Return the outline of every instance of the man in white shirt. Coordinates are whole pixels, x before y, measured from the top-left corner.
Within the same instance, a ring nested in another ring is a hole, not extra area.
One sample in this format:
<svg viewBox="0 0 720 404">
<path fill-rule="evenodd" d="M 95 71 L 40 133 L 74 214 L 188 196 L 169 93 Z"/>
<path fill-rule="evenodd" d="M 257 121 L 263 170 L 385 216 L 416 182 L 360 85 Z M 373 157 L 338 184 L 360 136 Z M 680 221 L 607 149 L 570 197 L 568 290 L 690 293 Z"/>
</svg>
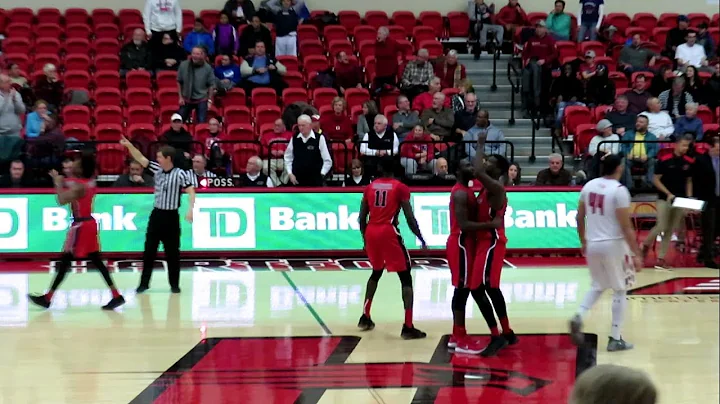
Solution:
<svg viewBox="0 0 720 404">
<path fill-rule="evenodd" d="M 708 66 L 707 56 L 704 47 L 696 44 L 697 34 L 693 31 L 688 31 L 686 38 L 687 42 L 678 46 L 676 49 L 675 58 L 677 62 L 679 70 L 683 70 L 690 65 L 699 69 Z"/>
<path fill-rule="evenodd" d="M 372 130 L 364 135 L 361 141 L 360 148 L 360 154 L 365 157 L 363 159 L 366 174 L 372 176 L 376 173 L 377 169 L 378 158 L 387 155 L 397 156 L 399 149 L 399 139 L 392 129 L 388 128 L 388 119 L 383 115 L 377 114 L 374 120 L 374 125 Z"/>
<path fill-rule="evenodd" d="M 624 171 L 621 156 L 610 154 L 602 162 L 602 177 L 590 181 L 582 189 L 578 206 L 577 221 L 577 229 L 583 253 L 586 256 L 592 280 L 590 288 L 577 312 L 570 322 L 570 334 L 575 344 L 583 344 L 586 336 L 582 332 L 583 318 L 598 300 L 606 289 L 613 289 L 612 312 L 612 323 L 607 350 L 611 352 L 632 349 L 633 345 L 622 340 L 621 329 L 627 307 L 626 290 L 634 284 L 636 270 L 640 270 L 642 266 L 641 254 L 636 241 L 636 234 L 632 224 L 630 208 L 631 200 L 629 192 L 619 181 Z"/>
<path fill-rule="evenodd" d="M 247 160 L 246 173 L 240 179 L 242 187 L 266 187 L 270 188 L 274 187 L 273 181 L 266 175 L 262 173 L 263 161 L 258 156 L 254 156 Z"/>
<path fill-rule="evenodd" d="M 169 34 L 172 39 L 177 42 L 182 32 L 182 26 L 183 22 L 182 15 L 182 8 L 178 0 L 146 0 L 143 15 L 143 20 L 146 34 L 150 37 L 149 45 L 154 55 L 160 53 L 162 46 L 162 39 L 165 34 Z"/>
<path fill-rule="evenodd" d="M 648 117 L 648 132 L 652 133 L 657 136 L 658 140 L 662 140 L 674 134 L 675 129 L 673 121 L 669 114 L 661 109 L 661 104 L 658 98 L 649 98 L 647 105 L 649 110 L 638 115 Z"/>
<path fill-rule="evenodd" d="M 284 154 L 284 164 L 291 184 L 303 186 L 322 186 L 324 181 L 325 176 L 329 173 L 332 167 L 332 159 L 324 136 L 320 134 L 316 134 L 312 129 L 312 118 L 305 114 L 298 116 L 297 123 L 299 133 L 293 135 Z"/>
</svg>

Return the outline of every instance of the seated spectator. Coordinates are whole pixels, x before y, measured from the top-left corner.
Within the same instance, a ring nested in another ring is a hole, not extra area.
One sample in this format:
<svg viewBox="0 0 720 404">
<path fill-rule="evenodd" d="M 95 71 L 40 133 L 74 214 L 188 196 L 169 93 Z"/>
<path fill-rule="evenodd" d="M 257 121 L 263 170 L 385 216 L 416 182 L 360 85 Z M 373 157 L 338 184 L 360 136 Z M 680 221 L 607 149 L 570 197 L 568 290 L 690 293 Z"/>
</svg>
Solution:
<svg viewBox="0 0 720 404">
<path fill-rule="evenodd" d="M 194 30 L 188 33 L 183 41 L 184 48 L 187 53 L 191 53 L 194 47 L 200 47 L 204 48 L 206 54 L 210 57 L 215 54 L 214 42 L 213 35 L 209 32 L 207 30 L 202 19 L 200 18 L 196 18 L 193 29 Z"/>
<path fill-rule="evenodd" d="M 583 163 L 583 168 L 589 179 L 598 178 L 600 162 L 606 155 L 613 154 L 618 154 L 620 151 L 620 136 L 614 133 L 613 129 L 613 125 L 608 119 L 601 119 L 596 126 L 598 134 L 592 138 L 589 144 L 586 157 Z M 602 143 L 608 141 L 616 143 Z"/>
<path fill-rule="evenodd" d="M 35 110 L 26 116 L 25 133 L 26 138 L 33 138 L 37 137 L 44 132 L 45 121 L 50 114 L 47 104 L 42 99 L 35 102 Z"/>
<path fill-rule="evenodd" d="M 628 105 L 628 112 L 634 114 L 638 114 L 646 110 L 648 100 L 653 97 L 646 88 L 646 77 L 641 74 L 637 75 L 633 84 L 633 88 L 625 92 L 624 96 L 627 97 Z"/>
<path fill-rule="evenodd" d="M 672 81 L 676 76 L 668 65 L 661 65 L 657 74 L 653 78 L 650 85 L 649 92 L 651 95 L 656 97 L 664 91 L 670 89 L 672 86 Z"/>
<path fill-rule="evenodd" d="M 619 95 L 615 100 L 613 108 L 607 112 L 605 119 L 607 119 L 612 125 L 613 133 L 623 136 L 628 131 L 635 129 L 637 115 L 628 110 L 629 103 L 627 97 L 623 95 Z"/>
<path fill-rule="evenodd" d="M 473 86 L 469 79 L 465 79 L 461 81 L 458 93 L 453 95 L 450 99 L 451 108 L 452 108 L 454 112 L 465 110 L 464 100 L 466 94 L 471 93 L 475 93 Z M 480 105 L 476 101 L 476 111 L 479 110 Z"/>
<path fill-rule="evenodd" d="M 356 132 L 358 139 L 362 139 L 365 134 L 369 133 L 371 129 L 369 122 L 374 122 L 376 116 L 379 112 L 375 101 L 369 100 L 362 103 L 362 114 L 358 118 L 356 125 Z"/>
<path fill-rule="evenodd" d="M 375 47 L 376 73 L 373 85 L 373 89 L 377 92 L 394 88 L 397 83 L 396 77 L 398 72 L 399 60 L 404 59 L 403 51 L 396 41 L 389 37 L 389 31 L 387 27 L 379 27 Z M 433 76 L 432 72 L 426 80 L 428 80 Z M 408 95 L 412 100 L 412 96 Z"/>
<path fill-rule="evenodd" d="M 157 54 L 161 45 L 162 36 L 166 33 L 172 35 L 174 40 L 178 41 L 183 29 L 183 11 L 179 1 L 175 0 L 165 1 L 145 0 L 145 5 L 142 16 L 146 35 L 150 40 L 149 45 L 152 54 Z"/>
<path fill-rule="evenodd" d="M 549 156 L 549 167 L 538 172 L 535 183 L 535 185 L 544 186 L 569 186 L 573 178 L 571 172 L 563 168 L 563 159 L 561 155 L 556 153 L 554 153 Z"/>
<path fill-rule="evenodd" d="M 282 90 L 288 86 L 282 78 L 287 72 L 286 67 L 270 55 L 267 55 L 264 42 L 256 42 L 254 54 L 244 59 L 241 65 L 240 70 L 243 77 L 247 79 L 243 81 L 246 91 L 249 95 L 254 88 L 273 88 L 279 96 L 282 94 Z"/>
<path fill-rule="evenodd" d="M 357 159 L 353 159 L 351 162 L 351 175 L 344 181 L 343 186 L 344 187 L 365 186 L 370 184 L 371 180 L 368 176 L 364 174 L 363 165 L 361 161 Z"/>
<path fill-rule="evenodd" d="M 365 167 L 365 171 L 369 176 L 374 176 L 377 170 L 378 158 L 386 155 L 397 156 L 399 151 L 399 141 L 392 129 L 388 127 L 388 119 L 383 115 L 379 115 L 375 116 L 373 130 L 365 134 L 362 138 L 359 149 Z"/>
<path fill-rule="evenodd" d="M 503 41 L 504 30 L 504 26 L 494 24 L 494 20 L 495 8 L 494 4 L 487 5 L 484 0 L 471 0 L 468 4 L 467 13 L 471 22 L 470 31 L 471 38 L 477 39 L 478 43 L 474 44 L 473 54 L 478 58 L 483 49 L 487 50 L 489 54 L 494 54 L 495 45 L 486 48 L 488 33 L 493 31 L 498 45 L 502 45 Z"/>
<path fill-rule="evenodd" d="M 706 83 L 702 97 L 703 101 L 707 103 L 711 110 L 715 110 L 720 104 L 720 62 L 714 65 L 714 70 L 713 74 L 710 78 Z"/>
<path fill-rule="evenodd" d="M 596 54 L 593 50 L 588 50 L 584 56 L 584 60 L 579 69 L 580 75 L 583 80 L 588 80 L 596 75 L 598 66 L 595 61 Z"/>
<path fill-rule="evenodd" d="M 222 138 L 221 123 L 215 118 L 211 118 L 208 122 L 208 136 L 205 140 L 205 151 L 204 153 L 207 157 L 207 169 L 214 172 L 223 172 L 227 175 L 231 175 L 230 157 L 221 146 L 218 142 L 223 140 Z"/>
<path fill-rule="evenodd" d="M 59 79 L 57 69 L 55 65 L 48 63 L 43 68 L 44 75 L 38 77 L 33 87 L 33 92 L 36 98 L 45 100 L 51 110 L 57 111 L 61 106 L 64 88 L 63 82 Z"/>
<path fill-rule="evenodd" d="M 10 78 L 6 75 L 0 73 L 0 163 L 5 162 L 19 158 L 22 147 L 22 140 L 20 136 L 22 127 L 21 117 L 25 112 L 25 106 L 19 93 L 12 87 Z"/>
<path fill-rule="evenodd" d="M 569 106 L 582 106 L 586 105 L 582 101 L 585 97 L 584 93 L 585 91 L 583 83 L 577 77 L 577 75 L 571 63 L 566 63 L 563 67 L 563 71 L 561 75 L 553 81 L 550 90 L 550 96 L 556 100 L 556 130 L 560 131 L 562 124 L 565 108 Z M 560 137 L 560 132 L 556 134 Z"/>
<path fill-rule="evenodd" d="M 712 58 L 715 53 L 715 44 L 713 39 L 708 30 L 708 24 L 704 22 L 698 25 L 697 40 L 696 38 L 697 44 L 703 47 L 708 58 Z"/>
<path fill-rule="evenodd" d="M 288 183 L 288 174 L 285 170 L 283 156 L 292 137 L 292 133 L 288 131 L 282 119 L 277 119 L 274 123 L 273 131 L 262 134 L 260 139 L 261 145 L 264 149 L 269 151 L 270 158 L 264 162 L 263 172 L 271 178 L 274 184 L 278 185 L 283 185 Z"/>
<path fill-rule="evenodd" d="M 22 75 L 22 71 L 17 63 L 10 63 L 8 70 L 8 76 L 10 77 L 12 85 L 22 88 L 29 87 L 28 81 L 26 77 Z"/>
<path fill-rule="evenodd" d="M 441 91 L 441 81 L 439 77 L 434 77 L 431 81 L 427 92 L 422 93 L 417 96 L 412 103 L 412 109 L 420 113 L 426 109 L 431 108 L 434 96 L 436 94 Z M 451 107 L 450 99 L 446 97 L 444 107 Z"/>
<path fill-rule="evenodd" d="M 433 69 L 436 75 L 441 78 L 441 88 L 461 88 L 461 84 L 466 77 L 466 69 L 464 65 L 458 62 L 458 54 L 456 50 L 449 50 L 444 59 L 440 59 L 438 64 L 435 65 Z"/>
<path fill-rule="evenodd" d="M 625 143 L 621 144 L 621 152 L 625 157 L 625 169 L 623 182 L 628 187 L 631 183 L 631 172 L 633 167 L 639 166 L 647 168 L 646 184 L 652 184 L 652 180 L 654 175 L 655 161 L 659 147 L 657 141 L 658 137 L 649 131 L 649 121 L 647 116 L 643 113 L 637 117 L 635 130 L 626 132 L 622 139 Z"/>
<path fill-rule="evenodd" d="M 661 109 L 660 101 L 656 98 L 652 98 L 648 100 L 648 110 L 638 115 L 638 117 L 644 116 L 648 120 L 647 129 L 650 132 L 660 140 L 663 140 L 674 133 L 674 124 L 668 112 Z M 637 123 L 636 125 L 636 131 L 637 129 Z"/>
<path fill-rule="evenodd" d="M 449 174 L 449 169 L 448 162 L 444 157 L 440 157 L 435 160 L 435 164 L 434 175 L 427 182 L 427 186 L 452 186 L 456 181 L 456 176 Z"/>
<path fill-rule="evenodd" d="M 170 128 L 158 138 L 159 141 L 175 148 L 178 152 L 175 157 L 174 161 L 174 165 L 183 169 L 189 169 L 190 164 L 188 162 L 192 148 L 193 137 L 183 125 L 183 119 L 181 115 L 176 113 L 172 115 Z"/>
<path fill-rule="evenodd" d="M 634 72 L 644 72 L 651 71 L 655 64 L 657 56 L 652 50 L 642 47 L 642 40 L 640 34 L 635 34 L 632 38 L 632 42 L 621 49 L 618 61 L 619 66 L 625 74 L 629 76 Z"/>
<path fill-rule="evenodd" d="M 128 164 L 126 173 L 120 175 L 113 184 L 113 187 L 154 187 L 154 178 L 146 173 L 145 173 L 141 164 L 135 160 L 131 160 Z"/>
<path fill-rule="evenodd" d="M 541 20 L 536 23 L 535 34 L 530 38 L 523 48 L 522 59 L 525 66 L 522 73 L 522 103 L 523 115 L 527 117 L 533 112 L 538 112 L 543 113 L 542 109 L 547 108 L 544 101 L 547 97 L 542 95 L 547 94 L 552 80 L 552 69 L 557 59 L 557 51 L 554 39 L 548 35 L 545 21 Z"/>
<path fill-rule="evenodd" d="M 681 77 L 676 77 L 673 81 L 671 89 L 663 91 L 658 98 L 661 109 L 669 113 L 673 119 L 677 119 L 680 116 L 685 114 L 686 103 L 690 103 L 695 102 L 692 96 L 685 89 L 685 79 Z M 660 133 L 654 132 L 656 135 L 661 136 Z M 651 129 L 653 126 L 652 119 L 651 121 Z"/>
<path fill-rule="evenodd" d="M 678 25 L 669 30 L 666 37 L 665 47 L 663 53 L 666 56 L 675 59 L 676 57 L 676 52 L 678 47 L 686 42 L 689 29 L 689 18 L 685 15 L 679 15 L 677 21 L 678 21 Z"/>
<path fill-rule="evenodd" d="M 435 79 L 433 66 L 429 61 L 429 52 L 425 49 L 420 49 L 417 54 L 417 60 L 408 63 L 403 73 L 400 86 L 403 93 L 410 99 L 414 106 L 414 101 L 417 96 L 422 93 L 428 91 L 431 84 L 431 81 Z M 440 91 L 441 87 L 441 80 L 437 78 L 438 82 L 436 87 L 436 91 Z"/>
<path fill-rule="evenodd" d="M 405 95 L 399 95 L 396 104 L 398 111 L 393 116 L 393 129 L 400 141 L 403 141 L 406 136 L 413 130 L 415 126 L 421 124 L 418 112 L 410 109 L 410 101 Z"/>
<path fill-rule="evenodd" d="M 586 95 L 586 99 L 588 106 L 594 107 L 600 105 L 612 105 L 616 95 L 615 83 L 609 79 L 607 65 L 602 65 L 597 65 L 596 72 L 588 81 Z"/>
<path fill-rule="evenodd" d="M 140 27 L 139 29 L 134 30 L 132 40 L 122 47 L 120 53 L 120 74 L 123 78 L 129 71 L 138 70 L 144 70 L 151 71 L 153 66 L 151 61 L 152 55 L 149 46 L 146 40 L 146 34 Z"/>
<path fill-rule="evenodd" d="M 464 135 L 462 140 L 465 144 L 465 149 L 468 159 L 473 160 L 477 152 L 477 141 L 481 136 L 486 136 L 486 143 L 484 151 L 485 155 L 499 154 L 504 156 L 506 151 L 506 144 L 502 143 L 505 139 L 503 131 L 491 124 L 489 118 L 489 112 L 486 110 L 480 110 L 477 115 L 476 121 L 475 125 L 468 130 Z"/>
<path fill-rule="evenodd" d="M 345 141 L 348 147 L 352 148 L 353 132 L 352 122 L 351 121 L 347 114 L 345 100 L 341 97 L 335 97 L 332 102 L 333 114 L 326 115 L 320 119 L 320 126 L 324 135 L 326 135 L 329 140 L 340 141 Z"/>
<path fill-rule="evenodd" d="M 249 158 L 246 167 L 246 173 L 240 177 L 241 187 L 261 187 L 272 188 L 275 186 L 271 178 L 262 172 L 264 165 L 262 160 L 259 156 L 254 156 Z"/>
<path fill-rule="evenodd" d="M 274 14 L 274 21 L 276 33 L 275 56 L 297 56 L 297 30 L 300 20 L 296 9 L 297 3 L 294 7 L 292 0 L 281 0 L 281 2 L 268 3 Z"/>
<path fill-rule="evenodd" d="M 466 132 L 476 124 L 477 115 L 479 110 L 476 108 L 477 102 L 477 96 L 473 93 L 469 93 L 465 95 L 465 109 L 454 113 L 454 138 L 459 140 L 464 136 Z"/>
<path fill-rule="evenodd" d="M 184 49 L 176 42 L 172 35 L 165 33 L 167 34 L 163 34 L 162 45 L 158 48 L 160 52 L 152 57 L 155 72 L 164 71 L 166 70 L 177 71 L 181 62 L 186 60 L 187 56 Z"/>
<path fill-rule="evenodd" d="M 307 187 L 323 185 L 325 176 L 329 173 L 332 167 L 332 159 L 324 136 L 315 134 L 312 129 L 312 121 L 311 117 L 303 114 L 298 118 L 297 123 L 298 133 L 294 134 L 284 154 L 284 164 L 290 183 L 294 185 Z"/>
<path fill-rule="evenodd" d="M 257 15 L 253 15 L 249 20 L 250 24 L 243 29 L 240 36 L 240 43 L 238 56 L 244 58 L 250 55 L 254 55 L 255 47 L 258 42 L 263 42 L 265 49 L 274 49 L 273 44 L 271 31 L 263 24 Z M 247 3 L 253 3 L 248 0 L 243 0 Z"/>
<path fill-rule="evenodd" d="M 505 37 L 512 38 L 516 29 L 533 24 L 533 21 L 529 21 L 527 14 L 517 0 L 509 0 L 508 4 L 500 9 L 496 16 L 495 21 L 498 24 L 504 26 L 506 33 Z"/>
<path fill-rule="evenodd" d="M 321 126 L 320 121 L 320 115 L 314 113 L 311 117 L 312 125 L 311 123 L 312 130 L 313 130 L 315 134 L 324 134 L 324 132 Z M 312 111 L 307 110 L 309 111 L 305 111 L 306 114 L 308 114 Z M 327 137 L 326 135 L 326 139 L 327 141 Z"/>
<path fill-rule="evenodd" d="M 508 168 L 508 172 L 506 177 L 505 177 L 503 182 L 506 187 L 511 186 L 516 186 L 521 185 L 522 177 L 521 168 L 517 162 L 512 162 Z"/>
<path fill-rule="evenodd" d="M 14 160 L 10 163 L 9 172 L 7 175 L 0 176 L 0 188 L 25 188 L 32 187 L 36 185 L 27 172 L 26 172 L 24 163 L 20 160 Z"/>
<path fill-rule="evenodd" d="M 685 115 L 679 117 L 675 123 L 675 135 L 678 136 L 686 134 L 692 134 L 694 141 L 701 141 L 703 137 L 703 123 L 701 119 L 697 117 L 698 108 L 698 104 L 693 102 L 685 104 Z"/>
<path fill-rule="evenodd" d="M 677 46 L 674 58 L 677 64 L 678 69 L 682 70 L 688 66 L 693 66 L 699 69 L 708 66 L 708 60 L 704 48 L 700 45 L 696 45 L 697 35 L 694 31 L 688 31 L 686 43 L 681 44 Z"/>
<path fill-rule="evenodd" d="M 335 85 L 342 96 L 345 94 L 346 89 L 351 88 L 362 88 L 363 84 L 363 69 L 356 63 L 351 63 L 347 54 L 343 51 L 338 53 L 336 56 L 336 62 L 334 67 L 335 81 Z"/>
<path fill-rule="evenodd" d="M 214 41 L 214 48 L 217 55 L 237 55 L 239 48 L 239 36 L 235 27 L 230 22 L 229 15 L 222 11 L 219 16 L 219 23 L 214 28 L 212 34 Z"/>
<path fill-rule="evenodd" d="M 179 67 L 177 79 L 180 91 L 179 108 L 178 112 L 186 122 L 191 116 L 192 111 L 196 109 L 197 123 L 205 123 L 209 106 L 212 102 L 216 89 L 216 81 L 213 68 L 207 61 L 207 56 L 203 47 L 199 46 L 192 49 L 191 55 L 190 59 L 182 62 Z"/>
<path fill-rule="evenodd" d="M 433 97 L 432 107 L 424 110 L 420 116 L 421 122 L 428 132 L 430 133 L 434 140 L 441 140 L 450 141 L 452 137 L 452 130 L 454 126 L 454 115 L 452 109 L 445 107 L 446 96 L 441 92 L 436 92 Z"/>
<path fill-rule="evenodd" d="M 587 39 L 591 41 L 597 40 L 598 35 L 604 16 L 604 0 L 580 0 L 580 8 L 577 15 L 578 27 L 578 34 L 577 41 L 581 42 Z"/>
<path fill-rule="evenodd" d="M 570 14 L 565 13 L 565 1 L 561 0 L 557 0 L 554 4 L 554 9 L 548 16 L 545 22 L 550 35 L 557 41 L 566 41 L 570 40 L 571 28 L 572 20 Z"/>
<path fill-rule="evenodd" d="M 237 26 L 250 23 L 256 13 L 255 6 L 251 0 L 227 0 L 223 8 L 223 12 L 230 16 L 231 24 Z"/>
<path fill-rule="evenodd" d="M 197 154 L 192 157 L 192 171 L 198 178 L 202 177 L 209 178 L 215 178 L 218 176 L 214 172 L 207 170 L 208 161 L 206 157 L 202 154 Z"/>
<path fill-rule="evenodd" d="M 419 171 L 433 171 L 434 145 L 431 138 L 422 125 L 416 125 L 412 132 L 400 146 L 400 161 L 405 171 L 405 175 L 410 176 L 415 174 Z"/>
<path fill-rule="evenodd" d="M 214 73 L 218 83 L 219 90 L 226 92 L 239 85 L 241 81 L 242 77 L 239 66 L 236 64 L 230 55 L 225 54 L 221 56 L 221 64 L 215 68 Z"/>
<path fill-rule="evenodd" d="M 693 66 L 687 66 L 685 70 L 684 79 L 685 77 L 685 91 L 692 96 L 694 101 L 699 103 L 703 100 L 704 94 L 703 84 L 702 81 L 698 75 L 698 69 Z"/>
</svg>

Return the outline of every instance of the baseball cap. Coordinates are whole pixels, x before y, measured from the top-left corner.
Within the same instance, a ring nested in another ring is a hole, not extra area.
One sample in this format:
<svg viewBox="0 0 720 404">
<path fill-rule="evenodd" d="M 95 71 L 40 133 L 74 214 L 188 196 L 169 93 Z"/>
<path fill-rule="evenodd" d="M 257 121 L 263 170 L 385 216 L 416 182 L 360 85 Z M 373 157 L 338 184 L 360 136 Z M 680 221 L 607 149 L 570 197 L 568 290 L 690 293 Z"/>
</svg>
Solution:
<svg viewBox="0 0 720 404">
<path fill-rule="evenodd" d="M 545 21 L 541 19 L 542 20 L 538 20 L 535 24 L 535 26 L 547 27 L 546 26 L 546 25 Z"/>
<path fill-rule="evenodd" d="M 178 120 L 182 121 L 183 119 L 181 115 L 177 113 L 176 113 L 171 116 L 171 122 Z"/>
<path fill-rule="evenodd" d="M 319 122 L 320 120 L 320 115 L 312 115 L 311 118 L 313 122 Z"/>
<path fill-rule="evenodd" d="M 596 130 L 599 132 L 601 132 L 608 128 L 613 126 L 613 125 L 610 121 L 606 119 L 603 119 L 599 121 L 596 126 Z"/>
<path fill-rule="evenodd" d="M 687 15 L 679 15 L 677 19 L 679 23 L 680 22 L 689 22 L 689 19 Z"/>
<path fill-rule="evenodd" d="M 585 57 L 588 58 L 592 58 L 596 57 L 596 53 L 592 50 L 588 50 L 585 54 Z"/>
</svg>

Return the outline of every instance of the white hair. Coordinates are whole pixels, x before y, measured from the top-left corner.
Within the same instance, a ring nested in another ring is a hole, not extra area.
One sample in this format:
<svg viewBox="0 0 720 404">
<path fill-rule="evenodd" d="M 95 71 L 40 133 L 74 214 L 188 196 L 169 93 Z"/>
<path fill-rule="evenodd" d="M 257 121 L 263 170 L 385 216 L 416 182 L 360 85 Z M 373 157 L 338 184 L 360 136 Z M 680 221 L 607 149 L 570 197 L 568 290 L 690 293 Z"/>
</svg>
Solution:
<svg viewBox="0 0 720 404">
<path fill-rule="evenodd" d="M 440 91 L 436 93 L 435 92 L 434 96 L 441 96 L 442 99 L 445 99 L 446 98 L 446 94 Z"/>
<path fill-rule="evenodd" d="M 562 161 L 563 158 L 561 154 L 557 153 L 551 153 L 549 156 L 549 160 L 551 160 L 558 159 Z"/>
<path fill-rule="evenodd" d="M 298 117 L 297 122 L 298 124 L 302 122 L 310 124 L 312 124 L 312 119 L 309 115 L 303 114 Z"/>
<path fill-rule="evenodd" d="M 43 72 L 46 74 L 51 70 L 56 70 L 56 66 L 55 65 L 51 63 L 46 63 L 43 68 Z"/>
<path fill-rule="evenodd" d="M 263 161 L 260 157 L 256 156 L 253 156 L 247 161 L 251 162 L 261 168 L 263 167 Z"/>
<path fill-rule="evenodd" d="M 379 119 L 383 124 L 387 125 L 388 124 L 388 120 L 387 117 L 381 114 L 377 114 L 379 115 L 376 115 L 375 119 L 374 119 L 376 123 Z"/>
<path fill-rule="evenodd" d="M 429 53 L 427 49 L 423 48 L 422 48 L 418 50 L 417 55 L 420 56 L 422 55 L 429 56 Z"/>
<path fill-rule="evenodd" d="M 389 29 L 387 27 L 383 26 L 378 29 L 378 33 L 385 35 L 389 35 Z"/>
<path fill-rule="evenodd" d="M 685 108 L 687 109 L 691 109 L 698 110 L 699 106 L 698 103 L 693 102 L 691 103 L 686 103 Z"/>
</svg>

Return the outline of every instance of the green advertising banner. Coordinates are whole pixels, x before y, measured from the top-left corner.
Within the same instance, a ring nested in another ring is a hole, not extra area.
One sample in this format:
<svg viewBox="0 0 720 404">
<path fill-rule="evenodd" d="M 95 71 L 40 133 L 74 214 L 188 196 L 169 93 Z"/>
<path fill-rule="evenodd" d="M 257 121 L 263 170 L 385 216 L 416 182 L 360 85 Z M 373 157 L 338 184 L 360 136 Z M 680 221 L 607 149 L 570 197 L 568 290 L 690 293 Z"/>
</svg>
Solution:
<svg viewBox="0 0 720 404">
<path fill-rule="evenodd" d="M 363 245 L 359 232 L 358 215 L 361 193 L 216 193 L 200 193 L 197 197 L 193 224 L 183 221 L 181 247 L 182 251 L 228 251 L 245 250 L 268 251 L 306 250 L 361 250 Z M 509 248 L 521 249 L 579 248 L 576 232 L 577 192 L 508 192 L 509 203 L 505 218 Z M 50 194 L 28 195 L 0 195 L 0 253 L 42 253 L 59 252 L 72 219 L 68 208 L 57 206 L 55 196 Z M 93 214 L 98 221 L 102 247 L 104 252 L 142 252 L 146 227 L 153 203 L 152 194 L 97 194 Z M 411 200 L 417 219 L 428 245 L 433 248 L 444 248 L 449 231 L 449 193 L 429 193 L 415 192 Z M 401 233 L 408 248 L 418 248 L 420 244 L 402 221 Z"/>
</svg>

